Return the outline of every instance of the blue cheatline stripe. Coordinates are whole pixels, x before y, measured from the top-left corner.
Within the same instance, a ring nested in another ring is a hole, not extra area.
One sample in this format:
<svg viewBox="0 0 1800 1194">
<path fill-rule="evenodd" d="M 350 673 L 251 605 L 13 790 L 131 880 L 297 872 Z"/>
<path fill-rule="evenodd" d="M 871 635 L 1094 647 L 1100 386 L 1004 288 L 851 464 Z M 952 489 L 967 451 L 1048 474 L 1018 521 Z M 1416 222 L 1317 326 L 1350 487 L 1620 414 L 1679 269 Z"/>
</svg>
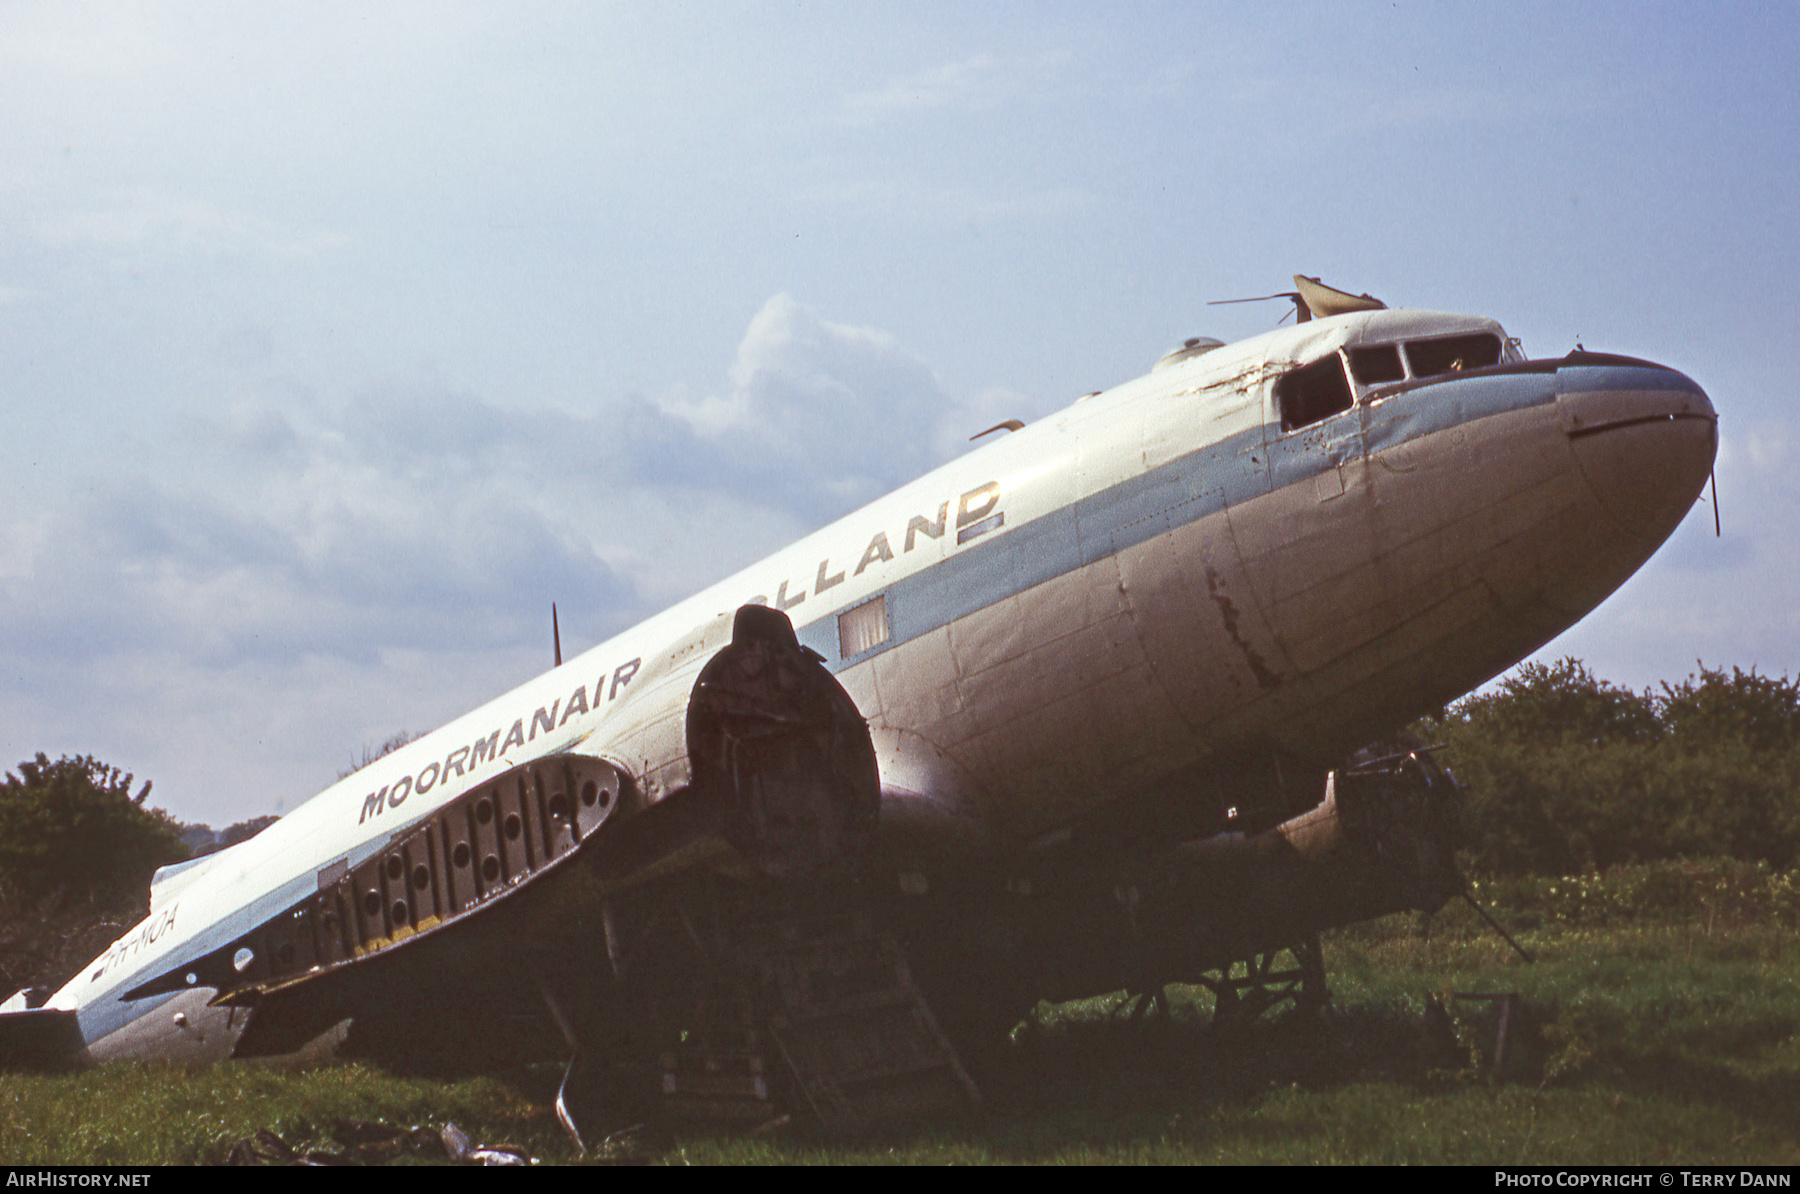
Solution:
<svg viewBox="0 0 1800 1194">
<path fill-rule="evenodd" d="M 77 1022 L 84 1042 L 91 1045 L 120 1030 L 146 1015 L 155 1013 L 164 1005 L 183 992 L 172 992 L 129 1002 L 111 998 L 94 1001 L 77 1010 Z"/>
<path fill-rule="evenodd" d="M 1564 365 L 1557 372 L 1558 389 L 1564 393 L 1581 393 L 1599 390 L 1688 391 L 1703 393 L 1702 388 L 1680 372 L 1660 366 L 1611 364 L 1607 365 Z"/>
<path fill-rule="evenodd" d="M 120 1029 L 176 996 L 179 992 L 126 1002 L 119 994 L 201 957 L 249 932 L 316 891 L 316 876 L 309 872 L 251 903 L 228 914 L 191 937 L 185 939 L 178 950 L 154 962 L 120 971 L 123 977 L 109 984 L 102 995 L 79 1009 L 78 1018 L 85 1040 L 95 1041 Z M 180 895 L 170 902 L 179 911 Z"/>
<path fill-rule="evenodd" d="M 1700 389 L 1678 372 L 1649 364 L 1581 364 L 1547 368 L 1536 362 L 1517 370 L 1437 379 L 1284 436 L 1260 427 L 1220 441 L 1019 526 L 1000 525 L 948 559 L 899 580 L 885 590 L 890 637 L 883 644 L 847 661 L 838 658 L 836 610 L 799 628 L 800 641 L 823 655 L 834 672 L 949 624 L 994 603 L 1267 492 L 1306 482 L 1333 465 L 1489 416 L 1554 402 L 1557 391 Z M 311 893 L 316 878 L 308 874 L 227 917 L 186 943 L 183 956 L 200 957 Z M 91 1041 L 109 1034 L 173 998 L 171 994 L 125 1004 L 113 998 L 97 999 L 80 1011 L 84 1038 Z M 172 962 L 166 959 L 154 966 L 140 967 L 110 990 L 127 990 Z"/>
<path fill-rule="evenodd" d="M 1275 489 L 1306 482 L 1344 460 L 1391 447 L 1485 417 L 1554 402 L 1557 375 L 1542 369 L 1505 374 L 1442 379 L 1285 435 L 1259 427 L 1214 443 L 1024 524 L 995 531 L 947 559 L 898 580 L 885 589 L 892 636 L 882 645 L 847 661 L 839 657 L 836 610 L 797 629 L 799 641 L 823 655 L 832 671 L 841 671 L 1016 594 Z M 1644 388 L 1650 369 L 1607 369 L 1609 373 L 1630 373 L 1630 383 L 1615 380 L 1606 388 Z"/>
</svg>

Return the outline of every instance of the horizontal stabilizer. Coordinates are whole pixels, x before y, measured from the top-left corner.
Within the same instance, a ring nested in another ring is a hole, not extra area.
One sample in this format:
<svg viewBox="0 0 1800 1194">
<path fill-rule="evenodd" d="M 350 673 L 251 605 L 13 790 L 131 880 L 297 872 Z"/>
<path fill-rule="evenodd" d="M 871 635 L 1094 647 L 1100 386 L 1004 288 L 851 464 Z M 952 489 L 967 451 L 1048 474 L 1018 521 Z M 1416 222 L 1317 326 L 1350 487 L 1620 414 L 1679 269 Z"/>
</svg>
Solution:
<svg viewBox="0 0 1800 1194">
<path fill-rule="evenodd" d="M 77 1022 L 77 1013 L 69 1010 L 39 1008 L 0 1013 L 0 1070 L 53 1069 L 71 1065 L 79 1059 L 84 1044 Z"/>
</svg>

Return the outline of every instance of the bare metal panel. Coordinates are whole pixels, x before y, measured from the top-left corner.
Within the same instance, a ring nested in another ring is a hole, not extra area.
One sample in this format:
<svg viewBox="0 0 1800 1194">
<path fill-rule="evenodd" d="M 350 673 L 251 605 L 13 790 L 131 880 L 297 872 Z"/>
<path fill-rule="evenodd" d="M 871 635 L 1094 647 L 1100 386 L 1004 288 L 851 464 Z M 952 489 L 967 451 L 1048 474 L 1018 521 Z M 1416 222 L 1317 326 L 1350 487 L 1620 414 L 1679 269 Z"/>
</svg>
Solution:
<svg viewBox="0 0 1800 1194">
<path fill-rule="evenodd" d="M 862 714 L 872 722 L 881 722 L 883 709 L 875 681 L 875 669 L 872 661 L 866 661 L 838 672 L 836 679 Z"/>
<path fill-rule="evenodd" d="M 346 882 L 349 887 L 355 916 L 356 934 L 355 946 L 358 953 L 387 936 L 385 897 L 380 875 L 383 859 L 378 855 L 356 868 Z"/>
<path fill-rule="evenodd" d="M 531 855 L 527 820 L 529 813 L 528 790 L 532 783 L 531 768 L 522 768 L 496 786 L 495 799 L 499 828 L 499 847 L 506 878 L 509 882 L 530 872 L 536 860 Z"/>
<path fill-rule="evenodd" d="M 606 820 L 625 798 L 625 780 L 613 767 L 583 759 L 578 764 L 571 760 L 570 766 L 574 771 L 575 795 L 574 805 L 575 813 L 574 834 L 578 840 L 583 840 Z"/>
<path fill-rule="evenodd" d="M 940 628 L 919 636 L 874 657 L 875 683 L 881 695 L 884 720 L 889 724 L 913 729 L 935 740 L 946 737 L 942 723 L 963 711 L 947 628 Z"/>
<path fill-rule="evenodd" d="M 1226 516 L 1222 513 L 1178 529 L 1118 557 L 1121 582 L 1148 653 L 1150 665 L 1189 725 L 1208 737 L 1209 722 L 1221 712 L 1240 710 L 1265 696 L 1285 666 L 1259 610 L 1245 586 Z"/>
<path fill-rule="evenodd" d="M 204 1064 L 226 1060 L 249 1019 L 242 1009 L 207 1006 L 214 991 L 205 987 L 180 993 L 148 1015 L 141 1016 L 123 1029 L 92 1043 L 87 1052 L 93 1061 L 103 1061 L 178 1052 L 193 1064 Z"/>
<path fill-rule="evenodd" d="M 466 802 L 459 802 L 443 812 L 438 819 L 445 851 L 446 865 L 443 873 L 449 893 L 447 915 L 456 915 L 475 905 L 479 898 L 479 887 L 476 875 L 479 863 L 471 818 L 472 811 Z"/>
<path fill-rule="evenodd" d="M 1044 626 L 1034 618 L 1028 621 L 1024 616 L 1018 596 L 1011 596 L 956 621 L 949 626 L 949 639 L 959 675 L 965 678 L 973 677 L 1024 655 L 1042 635 L 1046 637 L 1077 628 Z"/>
<path fill-rule="evenodd" d="M 474 835 L 476 880 L 480 898 L 486 898 L 504 887 L 505 869 L 500 844 L 499 818 L 497 812 L 496 793 L 500 780 L 475 791 L 471 809 Z"/>
</svg>

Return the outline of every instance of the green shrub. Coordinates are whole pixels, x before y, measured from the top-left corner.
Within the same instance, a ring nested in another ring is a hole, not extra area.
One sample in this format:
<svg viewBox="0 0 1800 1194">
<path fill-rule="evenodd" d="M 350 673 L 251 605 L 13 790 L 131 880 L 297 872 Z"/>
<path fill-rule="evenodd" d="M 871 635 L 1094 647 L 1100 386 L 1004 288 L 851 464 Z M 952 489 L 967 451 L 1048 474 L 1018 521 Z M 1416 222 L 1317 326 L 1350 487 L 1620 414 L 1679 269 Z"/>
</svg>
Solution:
<svg viewBox="0 0 1800 1194">
<path fill-rule="evenodd" d="M 1478 876 L 1469 883 L 1474 896 L 1514 925 L 1535 927 L 1550 923 L 1579 928 L 1606 928 L 1637 924 L 1681 924 L 1731 929 L 1760 925 L 1800 928 L 1800 869 L 1777 870 L 1764 861 L 1747 862 L 1726 858 L 1663 860 L 1571 875 L 1493 874 Z"/>
<path fill-rule="evenodd" d="M 1471 866 L 1492 873 L 1569 874 L 1655 859 L 1720 856 L 1787 867 L 1800 859 L 1800 682 L 1705 668 L 1681 683 L 1638 695 L 1597 678 L 1577 660 L 1567 658 L 1554 665 L 1526 664 L 1491 691 L 1471 697 L 1412 728 L 1418 736 L 1447 743 L 1445 758 L 1469 789 L 1463 812 L 1464 844 Z"/>
<path fill-rule="evenodd" d="M 0 881 L 29 900 L 60 891 L 80 900 L 110 900 L 141 895 L 157 867 L 188 857 L 177 822 L 162 810 L 144 806 L 151 785 L 146 781 L 135 797 L 130 792 L 133 776 L 88 757 L 65 757 L 53 762 L 40 752 L 34 762 L 20 763 L 18 776 L 8 773 L 0 787 Z"/>
<path fill-rule="evenodd" d="M 41 753 L 0 784 L 0 997 L 23 985 L 57 987 L 147 911 L 148 882 L 158 866 L 188 857 L 177 823 L 162 810 L 145 807 L 149 782 L 132 796 L 132 776 L 89 757 L 65 757 L 52 763 Z"/>
</svg>

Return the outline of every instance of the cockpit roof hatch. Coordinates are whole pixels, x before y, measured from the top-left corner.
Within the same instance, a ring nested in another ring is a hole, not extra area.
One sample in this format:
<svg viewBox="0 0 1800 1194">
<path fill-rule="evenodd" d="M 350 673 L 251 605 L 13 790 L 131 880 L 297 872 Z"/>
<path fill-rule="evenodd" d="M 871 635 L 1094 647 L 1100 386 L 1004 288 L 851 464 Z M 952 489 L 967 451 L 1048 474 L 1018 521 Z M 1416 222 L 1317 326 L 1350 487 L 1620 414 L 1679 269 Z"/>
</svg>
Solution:
<svg viewBox="0 0 1800 1194">
<path fill-rule="evenodd" d="M 1359 296 L 1344 292 L 1324 284 L 1317 279 L 1294 274 L 1293 279 L 1300 298 L 1313 317 L 1320 318 L 1355 312 L 1387 309 L 1385 303 L 1365 293 Z"/>
</svg>

